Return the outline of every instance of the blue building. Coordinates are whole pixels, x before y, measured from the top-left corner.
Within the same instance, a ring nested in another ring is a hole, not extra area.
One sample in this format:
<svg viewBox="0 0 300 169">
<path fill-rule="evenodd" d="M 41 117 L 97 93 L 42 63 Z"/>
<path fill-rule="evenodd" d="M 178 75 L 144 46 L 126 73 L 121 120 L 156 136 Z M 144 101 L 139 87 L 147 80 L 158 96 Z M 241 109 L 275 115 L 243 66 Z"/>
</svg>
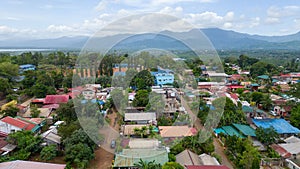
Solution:
<svg viewBox="0 0 300 169">
<path fill-rule="evenodd" d="M 174 72 L 168 69 L 166 69 L 158 68 L 158 71 L 156 72 L 151 72 L 152 76 L 154 76 L 154 81 L 155 85 L 163 85 L 170 84 L 174 83 Z"/>
<path fill-rule="evenodd" d="M 29 70 L 36 70 L 36 66 L 31 64 L 26 64 L 24 65 L 20 65 L 19 68 L 20 73 L 22 73 Z"/>
</svg>

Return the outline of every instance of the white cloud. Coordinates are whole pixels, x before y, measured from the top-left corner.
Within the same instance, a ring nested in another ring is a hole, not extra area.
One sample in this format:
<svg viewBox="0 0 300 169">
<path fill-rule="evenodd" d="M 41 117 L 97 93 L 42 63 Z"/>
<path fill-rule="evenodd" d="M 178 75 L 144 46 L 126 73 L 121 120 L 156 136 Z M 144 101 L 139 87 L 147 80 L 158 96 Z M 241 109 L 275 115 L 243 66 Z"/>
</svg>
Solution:
<svg viewBox="0 0 300 169">
<path fill-rule="evenodd" d="M 52 32 L 52 33 L 55 32 L 61 33 L 62 32 L 66 32 L 73 31 L 75 30 L 71 27 L 64 25 L 49 25 L 47 29 L 47 31 Z"/>
<path fill-rule="evenodd" d="M 251 28 L 255 27 L 260 25 L 260 19 L 261 21 L 260 17 L 254 17 L 256 18 L 251 18 L 251 22 L 249 26 Z"/>
<path fill-rule="evenodd" d="M 265 19 L 265 23 L 270 24 L 280 23 L 280 19 L 278 18 L 268 17 Z"/>
<path fill-rule="evenodd" d="M 268 8 L 267 12 L 267 16 L 273 18 L 279 18 L 291 16 L 299 14 L 300 10 L 300 7 L 298 6 L 288 6 L 280 7 L 272 6 Z"/>
</svg>

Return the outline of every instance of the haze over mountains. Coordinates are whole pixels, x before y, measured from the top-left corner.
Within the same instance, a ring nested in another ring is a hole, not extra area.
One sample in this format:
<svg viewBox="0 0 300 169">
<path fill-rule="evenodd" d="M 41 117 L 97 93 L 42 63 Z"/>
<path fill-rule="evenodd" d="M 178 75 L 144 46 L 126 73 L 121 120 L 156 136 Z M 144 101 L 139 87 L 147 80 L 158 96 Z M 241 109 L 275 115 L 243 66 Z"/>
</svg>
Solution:
<svg viewBox="0 0 300 169">
<path fill-rule="evenodd" d="M 268 50 L 275 49 L 300 50 L 300 32 L 291 35 L 281 36 L 267 36 L 251 35 L 237 32 L 233 31 L 224 30 L 216 28 L 209 28 L 205 29 L 200 29 L 208 38 L 212 43 L 215 48 L 220 50 L 241 49 L 263 49 Z M 40 39 L 18 40 L 6 40 L 0 41 L 0 48 L 52 48 L 77 49 L 81 49 L 90 37 L 84 36 L 76 36 L 74 37 L 62 37 L 54 39 Z M 182 44 L 182 43 L 172 38 L 160 35 L 156 36 L 149 34 L 144 35 L 136 36 L 118 44 L 118 48 L 122 49 L 132 49 L 137 48 L 148 47 L 166 49 L 173 49 L 177 50 L 181 49 L 185 49 Z M 195 30 L 191 30 L 187 32 L 168 32 L 169 35 L 175 34 L 179 35 L 193 42 L 193 41 L 197 42 L 197 37 L 193 36 Z M 118 35 L 110 36 L 99 38 L 93 39 L 102 42 L 97 45 L 102 46 L 107 42 L 127 36 L 129 35 L 124 35 L 120 34 Z"/>
</svg>

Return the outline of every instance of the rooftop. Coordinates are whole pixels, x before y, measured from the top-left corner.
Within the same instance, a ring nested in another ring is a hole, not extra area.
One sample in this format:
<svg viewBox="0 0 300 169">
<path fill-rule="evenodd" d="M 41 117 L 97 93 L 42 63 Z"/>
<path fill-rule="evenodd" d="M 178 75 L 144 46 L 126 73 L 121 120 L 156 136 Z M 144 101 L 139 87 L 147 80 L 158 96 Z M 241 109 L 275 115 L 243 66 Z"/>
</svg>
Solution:
<svg viewBox="0 0 300 169">
<path fill-rule="evenodd" d="M 0 168 L 15 169 L 25 169 L 23 168 L 32 169 L 63 169 L 67 166 L 64 164 L 59 164 L 47 163 L 39 162 L 27 161 L 15 160 L 17 161 L 6 162 L 0 163 Z"/>
<path fill-rule="evenodd" d="M 232 125 L 242 133 L 246 136 L 250 136 L 254 137 L 256 136 L 255 131 L 253 128 L 247 125 L 233 123 Z"/>
<path fill-rule="evenodd" d="M 144 113 L 125 113 L 125 115 L 124 120 L 127 121 L 145 121 L 156 120 L 156 113 L 152 112 L 146 112 Z"/>
<path fill-rule="evenodd" d="M 191 136 L 196 134 L 194 128 L 191 128 L 187 126 L 159 126 L 159 129 L 161 137 L 184 137 Z"/>
<path fill-rule="evenodd" d="M 296 134 L 300 133 L 300 130 L 297 128 L 293 126 L 285 120 L 283 119 L 252 119 L 253 123 L 258 127 L 267 128 L 273 127 L 278 134 Z"/>
<path fill-rule="evenodd" d="M 185 150 L 180 153 L 176 155 L 176 162 L 182 165 L 182 166 L 187 165 L 201 165 L 201 161 L 197 154 L 194 153 L 189 150 L 185 149 L 187 150 Z"/>
<path fill-rule="evenodd" d="M 44 104 L 52 104 L 67 103 L 69 100 L 69 95 L 47 95 L 44 101 Z"/>
<path fill-rule="evenodd" d="M 116 154 L 115 155 L 114 167 L 128 167 L 133 166 L 141 160 L 139 159 L 143 159 L 143 161 L 150 161 L 148 162 L 155 160 L 155 162 L 160 164 L 162 165 L 167 162 L 168 162 L 168 154 L 166 150 L 167 149 L 122 149 L 124 150 L 120 153 Z"/>
</svg>

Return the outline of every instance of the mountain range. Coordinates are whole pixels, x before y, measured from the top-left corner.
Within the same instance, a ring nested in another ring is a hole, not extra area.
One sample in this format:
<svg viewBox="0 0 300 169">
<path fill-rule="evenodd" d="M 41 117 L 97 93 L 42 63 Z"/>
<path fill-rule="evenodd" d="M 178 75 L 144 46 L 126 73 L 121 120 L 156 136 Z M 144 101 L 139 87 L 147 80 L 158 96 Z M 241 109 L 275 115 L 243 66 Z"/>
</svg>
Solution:
<svg viewBox="0 0 300 169">
<path fill-rule="evenodd" d="M 245 49 L 252 50 L 256 49 L 269 50 L 277 49 L 296 50 L 300 50 L 300 32 L 294 34 L 282 36 L 267 36 L 253 35 L 215 28 L 207 28 L 205 29 L 200 29 L 210 41 L 214 47 L 219 50 L 224 50 Z M 86 36 L 76 36 L 74 37 L 63 37 L 52 39 L 40 39 L 18 40 L 4 40 L 0 41 L 0 48 L 37 48 L 68 49 L 81 49 L 90 38 Z M 187 47 L 181 42 L 173 38 L 158 34 L 159 35 L 147 34 L 142 34 L 140 35 L 135 35 L 119 43 L 115 49 L 127 49 L 150 48 L 171 49 L 175 50 L 186 49 Z M 199 30 L 192 30 L 185 32 L 176 32 L 164 31 L 164 34 L 175 35 L 182 37 L 190 42 L 197 42 L 197 36 L 195 36 L 195 32 Z M 94 38 L 90 41 L 95 41 L 99 42 L 96 46 L 104 46 L 108 43 L 124 37 L 130 36 L 130 34 L 119 34 L 117 35 L 109 36 L 98 38 Z"/>
</svg>

